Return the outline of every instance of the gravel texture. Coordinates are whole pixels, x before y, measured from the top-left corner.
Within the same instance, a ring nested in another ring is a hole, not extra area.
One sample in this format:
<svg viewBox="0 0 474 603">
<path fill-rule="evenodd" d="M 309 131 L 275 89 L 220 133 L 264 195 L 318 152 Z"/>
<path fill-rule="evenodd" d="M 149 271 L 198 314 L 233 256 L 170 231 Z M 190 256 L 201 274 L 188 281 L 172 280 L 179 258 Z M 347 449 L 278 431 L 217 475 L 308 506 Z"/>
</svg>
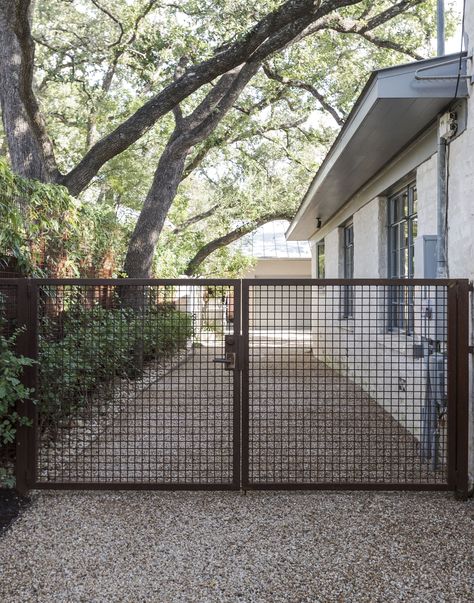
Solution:
<svg viewBox="0 0 474 603">
<path fill-rule="evenodd" d="M 192 344 L 190 341 L 185 349 L 180 350 L 168 358 L 159 358 L 147 363 L 140 378 L 134 380 L 117 376 L 90 395 L 87 404 L 80 408 L 61 424 L 54 425 L 54 437 L 51 433 L 51 425 L 41 426 L 42 440 L 38 457 L 40 480 L 53 476 L 68 474 L 68 464 L 86 459 L 90 462 L 90 448 L 97 442 L 107 442 L 107 434 L 115 432 L 117 425 L 122 425 L 122 416 L 126 415 L 128 425 L 131 416 L 142 413 L 147 390 L 175 370 L 193 354 Z"/>
<path fill-rule="evenodd" d="M 249 477 L 252 483 L 320 483 L 332 484 L 352 482 L 417 483 L 445 483 L 446 475 L 443 463 L 434 472 L 428 463 L 420 461 L 419 444 L 411 434 L 352 380 L 317 360 L 310 352 L 311 341 L 306 332 L 296 332 L 292 341 L 288 333 L 278 333 L 273 337 L 252 335 L 249 380 Z M 227 484 L 232 482 L 233 462 L 233 374 L 212 360 L 224 354 L 222 337 L 212 339 L 209 333 L 208 341 L 180 359 L 179 363 L 160 368 L 150 365 L 144 377 L 134 381 L 118 380 L 107 404 L 92 404 L 64 426 L 60 436 L 48 446 L 42 446 L 39 453 L 40 480 L 46 482 L 185 483 Z M 397 405 L 393 401 L 393 413 L 397 413 Z"/>
<path fill-rule="evenodd" d="M 28 503 L 30 499 L 23 497 L 19 497 L 14 490 L 8 489 L 0 488 L 0 536 L 16 518 L 21 511 Z"/>
<path fill-rule="evenodd" d="M 37 493 L 32 504 L 0 540 L 0 599 L 1 603 L 150 602 L 308 602 L 466 602 L 474 600 L 473 571 L 474 501 L 463 503 L 444 493 L 337 493 L 333 492 L 295 493 L 180 493 L 125 492 L 107 493 Z"/>
</svg>

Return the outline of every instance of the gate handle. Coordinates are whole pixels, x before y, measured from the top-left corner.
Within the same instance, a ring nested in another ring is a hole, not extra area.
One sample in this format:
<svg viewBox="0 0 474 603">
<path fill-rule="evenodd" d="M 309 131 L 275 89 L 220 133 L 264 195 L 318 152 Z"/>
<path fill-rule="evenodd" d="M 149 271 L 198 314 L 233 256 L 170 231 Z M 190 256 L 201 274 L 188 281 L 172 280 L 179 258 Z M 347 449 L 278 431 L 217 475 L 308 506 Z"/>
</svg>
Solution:
<svg viewBox="0 0 474 603">
<path fill-rule="evenodd" d="M 236 368 L 236 353 L 228 353 L 224 356 L 226 357 L 219 358 L 215 358 L 213 359 L 213 363 L 217 363 L 226 364 L 225 369 L 227 370 L 231 370 Z"/>
</svg>

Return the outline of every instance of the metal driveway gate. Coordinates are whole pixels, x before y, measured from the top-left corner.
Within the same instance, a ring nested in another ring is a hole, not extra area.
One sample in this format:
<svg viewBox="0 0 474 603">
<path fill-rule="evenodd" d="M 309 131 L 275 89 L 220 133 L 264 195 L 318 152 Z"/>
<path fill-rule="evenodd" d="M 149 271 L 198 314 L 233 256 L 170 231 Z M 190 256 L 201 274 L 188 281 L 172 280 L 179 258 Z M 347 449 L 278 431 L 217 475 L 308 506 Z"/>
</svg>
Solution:
<svg viewBox="0 0 474 603">
<path fill-rule="evenodd" d="M 221 362 L 232 349 L 232 335 L 240 332 L 240 282 L 221 280 L 35 280 L 18 282 L 19 310 L 27 329 L 22 349 L 39 362 L 29 376 L 39 403 L 28 407 L 35 429 L 22 429 L 18 450 L 18 476 L 20 488 L 161 489 L 235 489 L 240 487 L 240 381 L 238 371 L 225 371 Z"/>
<path fill-rule="evenodd" d="M 242 428 L 242 486 L 246 489 L 451 489 L 466 495 L 467 485 L 468 415 L 468 281 L 386 280 L 283 280 L 244 280 L 242 294 L 242 325 L 244 342 Z"/>
<path fill-rule="evenodd" d="M 17 442 L 17 482 L 19 490 L 33 488 L 262 489 L 446 489 L 467 493 L 468 383 L 468 282 L 463 280 L 256 280 L 4 279 L 0 281 L 0 328 L 4 334 L 20 325 L 19 350 L 38 363 L 25 371 L 25 383 L 34 388 L 36 402 L 20 403 L 19 410 L 30 418 L 34 427 L 20 427 Z"/>
</svg>

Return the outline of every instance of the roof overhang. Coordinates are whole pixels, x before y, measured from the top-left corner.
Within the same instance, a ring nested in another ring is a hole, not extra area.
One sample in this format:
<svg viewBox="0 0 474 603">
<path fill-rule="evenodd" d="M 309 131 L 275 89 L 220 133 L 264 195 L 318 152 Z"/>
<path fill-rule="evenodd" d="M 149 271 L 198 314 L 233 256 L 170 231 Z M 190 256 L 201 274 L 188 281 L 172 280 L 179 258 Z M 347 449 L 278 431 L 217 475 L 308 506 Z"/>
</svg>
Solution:
<svg viewBox="0 0 474 603">
<path fill-rule="evenodd" d="M 458 81 L 451 79 L 420 79 L 416 77 L 451 76 L 457 73 L 456 60 L 465 55 L 455 54 L 416 62 L 380 70 L 373 73 L 307 191 L 298 211 L 287 232 L 287 240 L 308 240 L 315 233 L 318 218 L 324 224 L 362 187 L 436 119 L 439 114 L 456 98 L 467 97 L 467 81 L 462 78 Z M 461 60 L 463 74 L 465 74 L 465 60 Z"/>
</svg>

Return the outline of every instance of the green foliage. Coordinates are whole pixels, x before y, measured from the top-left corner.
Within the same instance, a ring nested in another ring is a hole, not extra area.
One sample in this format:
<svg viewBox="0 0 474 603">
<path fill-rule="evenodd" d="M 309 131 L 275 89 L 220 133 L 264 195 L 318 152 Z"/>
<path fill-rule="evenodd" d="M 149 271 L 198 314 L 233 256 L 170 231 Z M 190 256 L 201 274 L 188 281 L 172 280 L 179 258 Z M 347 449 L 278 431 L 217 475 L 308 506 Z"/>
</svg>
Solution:
<svg viewBox="0 0 474 603">
<path fill-rule="evenodd" d="M 282 4 L 280 0 L 188 0 L 169 3 L 140 0 L 116 0 L 106 6 L 87 1 L 39 0 L 35 4 L 33 24 L 36 43 L 36 88 L 54 144 L 59 167 L 64 173 L 74 167 L 88 149 L 172 81 L 178 61 L 186 56 L 191 64 L 207 59 L 220 47 L 240 37 L 256 20 Z M 177 277 L 201 245 L 224 233 L 228 226 L 248 219 L 274 204 L 293 208 L 300 200 L 339 127 L 311 92 L 267 78 L 260 70 L 216 130 L 190 153 L 189 163 L 198 158 L 187 178 L 181 183 L 170 218 L 177 224 L 219 202 L 221 210 L 210 219 L 175 237 L 163 232 L 156 258 L 156 275 Z M 313 87 L 342 118 L 347 115 L 371 70 L 434 54 L 436 0 L 426 0 L 370 31 L 370 36 L 356 34 L 355 29 L 395 5 L 394 0 L 362 0 L 335 12 L 323 28 L 267 59 L 272 70 L 288 80 L 298 80 Z M 170 112 L 124 153 L 109 160 L 85 193 L 78 210 L 52 211 L 58 225 L 66 227 L 66 240 L 59 240 L 68 274 L 84 274 L 84 266 L 96 262 L 101 253 L 111 251 L 119 269 L 129 233 L 116 222 L 114 208 L 120 205 L 140 211 L 159 158 L 173 127 L 173 116 Z M 11 215 L 11 234 L 0 233 L 0 250 L 7 249 L 31 269 L 29 238 L 14 236 L 22 226 L 22 215 Z M 237 275 L 243 262 L 231 251 L 221 252 L 207 262 L 206 273 Z M 199 103 L 212 84 L 208 84 L 179 103 L 185 116 Z M 455 21 L 448 1 L 447 34 L 452 33 Z M 339 17 L 347 26 L 346 34 L 336 29 Z M 48 235 L 58 241 L 54 223 Z M 391 50 L 385 42 L 397 44 L 402 50 Z M 74 231 L 76 219 L 82 223 L 80 231 Z M 51 244 L 53 264 L 58 250 Z"/>
<path fill-rule="evenodd" d="M 32 366 L 33 362 L 31 359 L 21 356 L 16 355 L 14 351 L 15 341 L 17 334 L 7 338 L 0 335 L 0 446 L 13 443 L 15 439 L 16 427 L 27 423 L 26 419 L 20 416 L 15 409 L 17 402 L 27 398 L 31 395 L 32 390 L 25 387 L 21 381 L 21 377 L 24 366 Z"/>
<path fill-rule="evenodd" d="M 77 222 L 77 211 L 78 203 L 69 196 L 65 188 L 25 179 L 13 174 L 5 160 L 0 158 L 0 259 L 4 264 L 13 263 L 16 268 L 25 275 L 39 275 L 39 260 L 42 249 L 38 243 L 43 240 L 46 242 L 55 240 L 56 246 L 62 239 L 68 237 L 68 230 L 72 229 Z"/>
<path fill-rule="evenodd" d="M 125 248 L 126 230 L 118 222 L 114 208 L 106 204 L 97 205 L 76 199 L 70 196 L 64 187 L 26 179 L 13 174 L 5 160 L 0 158 L 0 267 L 9 266 L 27 276 L 61 275 L 78 276 L 92 266 L 99 266 L 106 255 L 110 253 L 119 258 Z"/>
<path fill-rule="evenodd" d="M 0 486 L 13 487 L 14 481 L 10 467 L 4 463 L 9 448 L 14 444 L 17 428 L 23 425 L 28 425 L 28 420 L 17 411 L 17 403 L 31 397 L 33 391 L 22 384 L 21 377 L 25 366 L 32 366 L 33 362 L 31 359 L 15 354 L 15 344 L 19 331 L 8 337 L 0 333 L 0 460 L 2 464 L 0 468 Z M 0 329 L 2 326 L 2 309 L 0 304 Z"/>
<path fill-rule="evenodd" d="M 109 382 L 116 376 L 135 376 L 137 369 L 135 356 L 138 349 L 144 360 L 171 355 L 184 346 L 193 333 L 191 315 L 164 306 L 138 313 L 131 309 L 105 309 L 96 304 L 93 308 L 70 307 L 62 320 L 61 337 L 56 340 L 49 340 L 48 334 L 54 333 L 57 328 L 52 321 L 45 319 L 41 327 L 39 358 L 40 381 L 43 386 L 38 395 L 42 417 L 55 422 L 86 404 L 88 396 L 100 385 Z"/>
</svg>

